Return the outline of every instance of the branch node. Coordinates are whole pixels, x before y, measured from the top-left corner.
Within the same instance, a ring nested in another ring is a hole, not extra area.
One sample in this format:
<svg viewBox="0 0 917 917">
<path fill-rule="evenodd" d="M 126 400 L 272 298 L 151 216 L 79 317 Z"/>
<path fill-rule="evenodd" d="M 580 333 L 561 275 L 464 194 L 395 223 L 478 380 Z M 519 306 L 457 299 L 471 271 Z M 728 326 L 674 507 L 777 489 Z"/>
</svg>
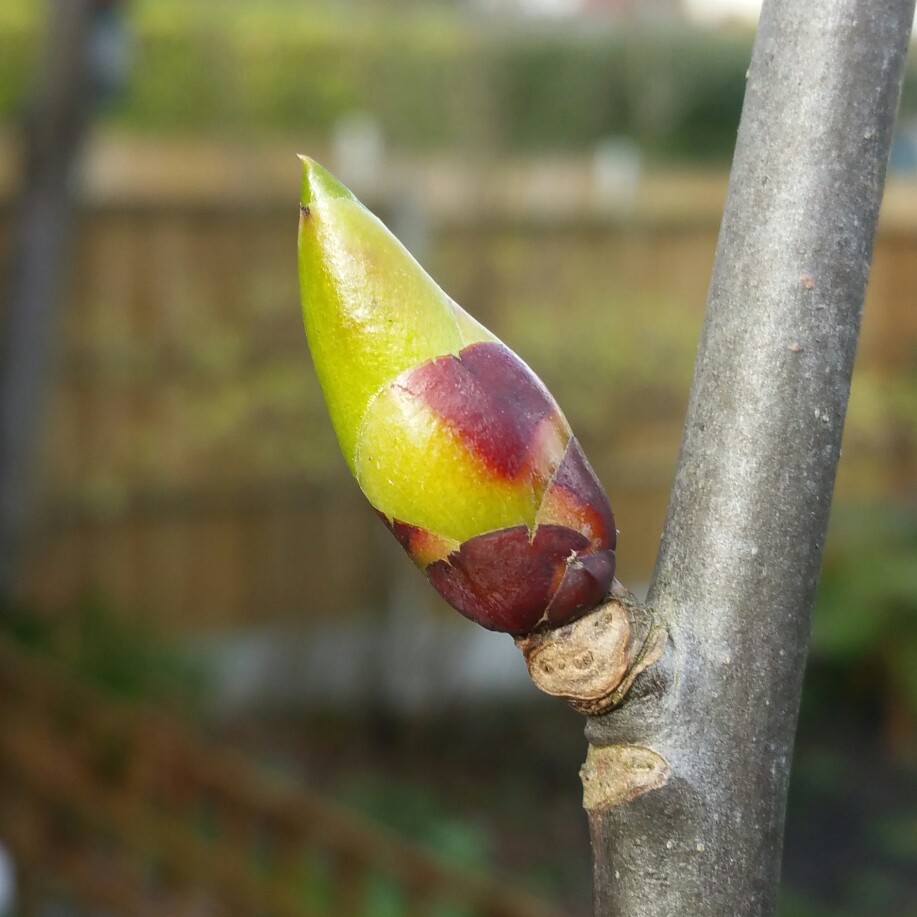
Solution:
<svg viewBox="0 0 917 917">
<path fill-rule="evenodd" d="M 590 744 L 585 762 L 579 772 L 583 787 L 583 805 L 587 812 L 606 810 L 630 801 L 643 794 L 662 787 L 668 782 L 672 769 L 663 757 L 648 747 L 630 744 L 595 746 Z"/>
<path fill-rule="evenodd" d="M 538 688 L 549 695 L 562 697 L 576 710 L 592 716 L 606 713 L 621 703 L 637 676 L 662 656 L 668 637 L 667 631 L 656 619 L 652 609 L 642 604 L 616 580 L 611 595 L 605 603 L 582 617 L 562 627 L 530 634 L 515 640 L 524 656 L 530 675 Z"/>
</svg>

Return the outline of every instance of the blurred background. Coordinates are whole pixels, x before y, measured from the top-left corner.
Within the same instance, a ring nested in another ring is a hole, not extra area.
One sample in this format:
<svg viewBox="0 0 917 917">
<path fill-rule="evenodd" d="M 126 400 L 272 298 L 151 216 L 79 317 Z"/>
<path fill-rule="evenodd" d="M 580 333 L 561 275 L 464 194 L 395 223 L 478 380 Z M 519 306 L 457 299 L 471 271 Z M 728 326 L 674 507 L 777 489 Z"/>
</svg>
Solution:
<svg viewBox="0 0 917 917">
<path fill-rule="evenodd" d="M 132 914 L 587 915 L 590 898 L 589 846 L 577 772 L 585 752 L 581 718 L 533 689 L 510 638 L 486 633 L 443 606 L 368 510 L 338 454 L 309 361 L 299 315 L 295 250 L 300 151 L 323 162 L 379 213 L 452 296 L 521 353 L 557 395 L 612 499 L 620 529 L 618 577 L 639 593 L 650 578 L 674 468 L 758 7 L 742 0 L 261 0 L 3 0 L 0 10 L 0 598 L 0 915 Z M 910 63 L 870 283 L 815 625 L 792 782 L 781 913 L 787 917 L 917 915 L 917 72 Z"/>
</svg>

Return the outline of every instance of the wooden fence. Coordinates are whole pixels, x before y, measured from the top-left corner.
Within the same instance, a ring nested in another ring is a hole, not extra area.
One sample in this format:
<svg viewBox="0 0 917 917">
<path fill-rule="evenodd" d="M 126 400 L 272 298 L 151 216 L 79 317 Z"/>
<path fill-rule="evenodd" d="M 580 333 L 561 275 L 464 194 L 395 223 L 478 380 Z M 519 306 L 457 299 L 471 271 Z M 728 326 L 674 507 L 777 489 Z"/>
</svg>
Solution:
<svg viewBox="0 0 917 917">
<path fill-rule="evenodd" d="M 338 614 L 378 602 L 378 585 L 388 574 L 376 550 L 375 520 L 362 504 L 334 445 L 311 372 L 300 326 L 294 249 L 296 206 L 237 193 L 199 198 L 142 191 L 90 201 L 84 216 L 72 293 L 62 314 L 59 367 L 44 458 L 42 495 L 23 590 L 27 597 L 46 607 L 64 607 L 89 590 L 103 594 L 128 615 L 153 619 L 172 629 L 201 629 Z M 684 194 L 688 209 L 662 206 L 675 193 L 662 187 L 651 212 L 625 220 L 595 213 L 485 208 L 434 218 L 424 260 L 449 292 L 514 344 L 556 390 L 613 499 L 621 535 L 620 574 L 631 583 L 645 579 L 651 568 L 665 509 L 717 231 L 716 209 Z M 914 433 L 898 383 L 917 366 L 917 220 L 901 209 L 879 235 L 839 482 L 840 492 L 895 500 L 915 472 Z"/>
<path fill-rule="evenodd" d="M 430 854 L 279 777 L 269 777 L 239 753 L 202 740 L 178 722 L 155 710 L 114 702 L 5 640 L 0 640 L 0 839 L 10 846 L 21 871 L 23 898 L 21 917 L 41 914 L 41 901 L 64 898 L 117 915 L 187 917 L 222 915 L 290 917 L 372 915 L 379 888 L 387 888 L 399 914 L 479 917 L 560 917 L 552 908 L 507 884 L 438 861 Z"/>
</svg>

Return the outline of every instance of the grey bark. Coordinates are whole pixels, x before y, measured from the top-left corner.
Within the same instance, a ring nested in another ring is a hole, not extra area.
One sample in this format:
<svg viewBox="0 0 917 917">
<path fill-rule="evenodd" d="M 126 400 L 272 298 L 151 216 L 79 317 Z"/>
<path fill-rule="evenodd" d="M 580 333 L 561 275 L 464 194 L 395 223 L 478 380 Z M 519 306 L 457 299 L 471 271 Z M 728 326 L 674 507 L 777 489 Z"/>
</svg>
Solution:
<svg viewBox="0 0 917 917">
<path fill-rule="evenodd" d="M 746 95 L 673 494 L 648 602 L 670 630 L 666 659 L 640 677 L 624 707 L 590 721 L 586 732 L 593 746 L 650 748 L 666 762 L 665 785 L 623 794 L 624 804 L 591 804 L 590 821 L 595 857 L 596 914 L 632 917 L 729 917 L 772 914 L 776 908 L 786 793 L 808 638 L 865 290 L 915 0 L 765 0 L 748 76 Z"/>
<path fill-rule="evenodd" d="M 0 339 L 0 600 L 8 599 L 13 588 L 19 551 L 26 531 L 34 482 L 34 470 L 50 368 L 56 307 L 64 277 L 73 212 L 73 172 L 89 113 L 91 90 L 89 47 L 91 19 L 98 0 L 57 0 L 49 6 L 49 28 L 35 95 L 26 119 L 22 191 L 14 215 L 3 299 L 3 327 Z"/>
</svg>

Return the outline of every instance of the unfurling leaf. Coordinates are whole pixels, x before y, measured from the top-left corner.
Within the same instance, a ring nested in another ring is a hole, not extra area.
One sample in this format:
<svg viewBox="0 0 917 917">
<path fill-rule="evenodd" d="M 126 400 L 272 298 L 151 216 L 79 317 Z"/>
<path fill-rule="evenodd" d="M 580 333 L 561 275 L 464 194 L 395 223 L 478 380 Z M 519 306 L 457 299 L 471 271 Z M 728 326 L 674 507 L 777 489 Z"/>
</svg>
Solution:
<svg viewBox="0 0 917 917">
<path fill-rule="evenodd" d="M 615 526 L 608 499 L 551 394 L 522 360 L 452 301 L 389 231 L 347 189 L 313 161 L 304 159 L 299 235 L 299 269 L 305 328 L 317 373 L 344 457 L 370 503 L 434 586 L 457 610 L 485 627 L 518 635 L 567 623 L 604 601 L 614 575 Z"/>
</svg>

